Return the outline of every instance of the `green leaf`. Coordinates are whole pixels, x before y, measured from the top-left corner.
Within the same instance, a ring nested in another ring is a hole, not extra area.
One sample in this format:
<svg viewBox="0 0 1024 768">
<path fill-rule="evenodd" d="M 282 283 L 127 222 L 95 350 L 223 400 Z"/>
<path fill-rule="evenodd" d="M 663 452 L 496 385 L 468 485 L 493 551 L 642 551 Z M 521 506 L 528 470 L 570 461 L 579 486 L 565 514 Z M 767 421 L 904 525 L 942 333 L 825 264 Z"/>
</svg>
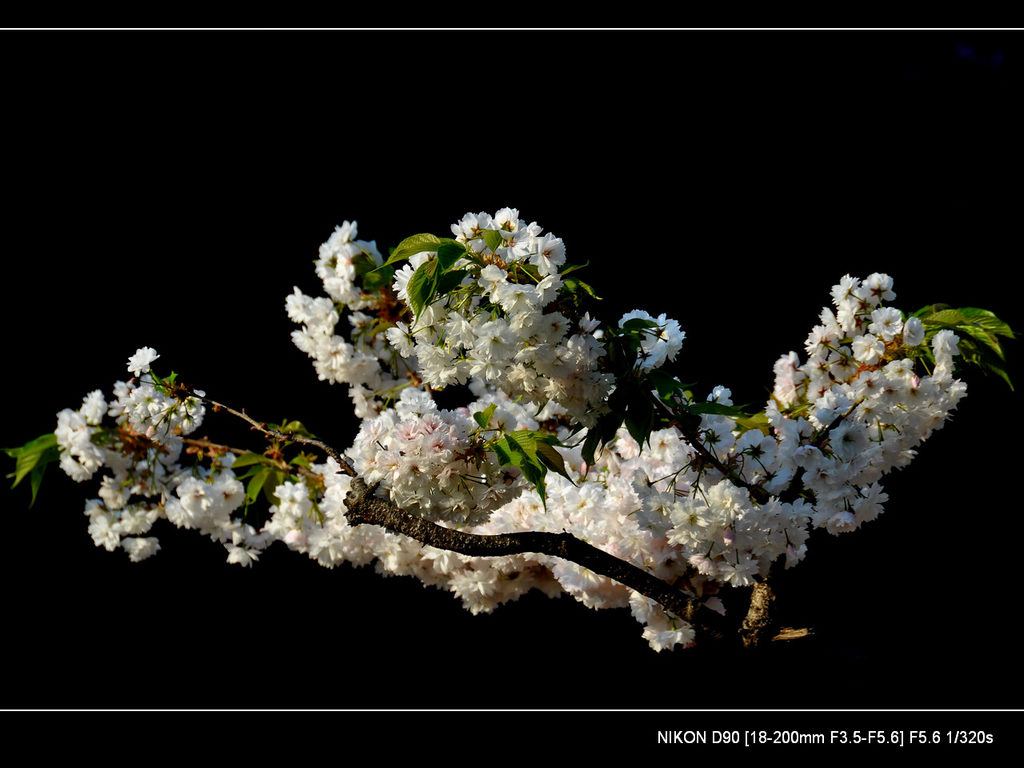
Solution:
<svg viewBox="0 0 1024 768">
<path fill-rule="evenodd" d="M 520 466 L 522 455 L 518 448 L 513 448 L 509 443 L 505 436 L 489 444 L 489 448 L 495 453 L 501 466 Z"/>
<path fill-rule="evenodd" d="M 922 319 L 928 323 L 948 326 L 952 326 L 966 321 L 966 317 L 957 309 L 945 309 L 935 312 Z"/>
<path fill-rule="evenodd" d="M 625 415 L 624 422 L 628 432 L 641 447 L 648 441 L 654 425 L 654 415 L 653 404 L 649 398 L 641 394 L 630 401 Z"/>
<path fill-rule="evenodd" d="M 597 296 L 592 287 L 588 284 L 575 278 L 568 278 L 563 281 L 563 289 L 574 295 L 581 290 L 589 295 L 593 298 L 600 301 L 601 297 Z"/>
<path fill-rule="evenodd" d="M 522 473 L 534 487 L 540 497 L 546 510 L 546 491 L 545 484 L 546 468 L 542 465 L 526 462 L 520 468 Z"/>
<path fill-rule="evenodd" d="M 269 461 L 264 455 L 251 452 L 247 452 L 236 457 L 236 458 L 231 467 L 232 470 L 239 468 L 256 464 L 263 464 Z"/>
<path fill-rule="evenodd" d="M 583 460 L 588 467 L 595 463 L 595 453 L 601 442 L 599 432 L 595 429 L 590 429 L 585 437 L 581 453 Z"/>
<path fill-rule="evenodd" d="M 46 465 L 59 461 L 60 454 L 55 433 L 47 433 L 31 440 L 21 446 L 3 449 L 8 456 L 15 459 L 15 471 L 7 476 L 14 479 L 11 488 L 17 487 L 27 475 L 30 479 L 30 485 L 32 492 L 31 508 L 35 501 Z"/>
<path fill-rule="evenodd" d="M 446 272 L 461 258 L 466 255 L 466 247 L 461 243 L 454 241 L 440 245 L 437 249 L 437 259 L 441 268 Z"/>
<path fill-rule="evenodd" d="M 262 486 L 263 493 L 269 504 L 274 505 L 280 503 L 275 493 L 277 487 L 283 483 L 288 475 L 285 471 L 278 468 L 269 469 L 267 480 Z"/>
<path fill-rule="evenodd" d="M 387 267 L 381 267 L 370 271 L 363 275 L 361 282 L 363 290 L 368 293 L 374 293 L 378 291 L 382 288 L 391 284 L 394 279 L 394 269 L 389 266 Z"/>
<path fill-rule="evenodd" d="M 483 430 L 487 428 L 496 409 L 496 403 L 492 403 L 484 409 L 473 414 L 473 417 Z"/>
<path fill-rule="evenodd" d="M 942 304 L 933 304 L 922 307 L 911 315 L 923 320 L 927 316 L 937 311 L 948 308 L 948 305 Z"/>
<path fill-rule="evenodd" d="M 499 230 L 485 230 L 481 232 L 481 236 L 488 248 L 493 252 L 504 245 L 504 239 Z"/>
<path fill-rule="evenodd" d="M 594 426 L 588 430 L 582 449 L 582 457 L 588 466 L 595 464 L 595 455 L 598 447 L 603 444 L 607 444 L 614 439 L 623 421 L 624 409 L 613 406 L 610 411 L 600 416 Z"/>
<path fill-rule="evenodd" d="M 509 278 L 520 283 L 524 282 L 520 277 L 520 273 L 527 276 L 533 282 L 538 282 L 542 279 L 536 266 L 532 264 L 524 262 L 513 262 L 508 266 L 509 274 Z"/>
<path fill-rule="evenodd" d="M 367 273 L 377 268 L 378 265 L 370 254 L 364 251 L 361 251 L 352 257 L 352 261 L 357 277 L 361 277 Z"/>
<path fill-rule="evenodd" d="M 983 328 L 970 325 L 963 324 L 956 326 L 956 330 L 968 334 L 984 344 L 995 354 L 1001 359 L 1006 359 L 997 337 Z"/>
<path fill-rule="evenodd" d="M 49 462 L 37 463 L 32 469 L 29 475 L 30 479 L 31 501 L 30 499 L 29 508 L 33 507 L 36 500 L 46 468 Z"/>
<path fill-rule="evenodd" d="M 991 311 L 978 308 L 968 307 L 960 310 L 972 323 L 996 334 L 1004 336 L 1011 339 L 1015 338 L 1014 333 L 1008 324 L 1002 321 Z"/>
<path fill-rule="evenodd" d="M 270 467 L 264 467 L 255 473 L 250 479 L 246 488 L 246 502 L 247 506 L 255 502 L 268 478 L 271 470 Z"/>
<path fill-rule="evenodd" d="M 438 264 L 437 260 L 430 260 L 423 263 L 410 278 L 406 288 L 414 315 L 418 317 L 421 313 L 432 301 L 436 292 L 438 276 L 437 271 Z"/>
<path fill-rule="evenodd" d="M 996 375 L 1003 379 L 1010 389 L 1011 391 L 1015 391 L 1013 385 L 1007 372 L 999 366 L 991 362 L 983 363 L 983 369 Z"/>
<path fill-rule="evenodd" d="M 658 327 L 658 323 L 653 320 L 642 318 L 631 318 L 621 325 L 621 330 L 628 333 L 634 333 L 648 329 Z"/>
<path fill-rule="evenodd" d="M 459 286 L 464 278 L 469 274 L 467 270 L 460 270 L 447 271 L 437 279 L 436 296 L 443 296 Z"/>
<path fill-rule="evenodd" d="M 1015 335 L 1010 326 L 1001 320 L 991 311 L 975 307 L 954 309 L 944 304 L 935 304 L 922 308 L 913 314 L 922 321 L 926 331 L 926 340 L 931 340 L 939 330 L 951 329 L 959 336 L 960 363 L 977 366 L 987 373 L 992 373 L 1003 379 L 1013 391 L 1013 385 L 1001 363 L 1006 357 L 999 338 L 1016 339 Z M 934 364 L 934 359 L 930 349 L 926 349 L 921 357 Z"/>
<path fill-rule="evenodd" d="M 611 370 L 620 374 L 629 374 L 635 366 L 640 342 L 635 336 L 610 336 L 606 345 L 606 357 Z"/>
<path fill-rule="evenodd" d="M 763 411 L 753 415 L 747 415 L 735 418 L 735 421 L 740 430 L 745 432 L 752 429 L 756 429 L 767 435 L 770 434 L 770 424 L 766 412 Z"/>
<path fill-rule="evenodd" d="M 581 289 L 593 298 L 599 301 L 602 299 L 599 297 L 591 286 L 587 283 L 583 281 L 576 279 L 572 279 Z"/>
<path fill-rule="evenodd" d="M 427 233 L 422 233 L 407 237 L 399 243 L 383 266 L 387 266 L 391 264 L 408 258 L 418 253 L 426 251 L 435 252 L 445 241 L 435 235 Z"/>
<path fill-rule="evenodd" d="M 565 265 L 565 267 L 561 269 L 559 273 L 562 278 L 571 273 L 575 271 L 589 266 L 589 260 L 582 264 L 575 264 Z"/>
<path fill-rule="evenodd" d="M 538 433 L 528 430 L 518 430 L 506 435 L 506 439 L 510 445 L 517 446 L 523 454 L 525 454 L 532 463 L 539 464 L 539 460 L 537 456 Z"/>
<path fill-rule="evenodd" d="M 540 460 L 547 468 L 552 470 L 574 483 L 568 473 L 566 469 L 563 456 L 557 451 L 553 445 L 545 441 L 539 441 L 536 446 L 537 455 Z"/>
<path fill-rule="evenodd" d="M 677 395 L 681 395 L 686 389 L 688 385 L 684 384 L 674 376 L 660 369 L 654 369 L 649 371 L 645 372 L 645 378 L 656 390 L 661 400 L 669 402 Z"/>
<path fill-rule="evenodd" d="M 294 420 L 282 424 L 278 431 L 288 434 L 293 434 L 301 437 L 312 438 L 316 438 L 299 420 Z"/>
<path fill-rule="evenodd" d="M 558 444 L 557 438 L 549 433 L 527 430 L 518 430 L 490 443 L 490 447 L 496 454 L 502 466 L 514 466 L 519 468 L 524 477 L 534 486 L 546 507 L 545 477 L 549 467 L 573 482 L 566 470 L 563 457 L 554 449 L 553 444 Z"/>
</svg>

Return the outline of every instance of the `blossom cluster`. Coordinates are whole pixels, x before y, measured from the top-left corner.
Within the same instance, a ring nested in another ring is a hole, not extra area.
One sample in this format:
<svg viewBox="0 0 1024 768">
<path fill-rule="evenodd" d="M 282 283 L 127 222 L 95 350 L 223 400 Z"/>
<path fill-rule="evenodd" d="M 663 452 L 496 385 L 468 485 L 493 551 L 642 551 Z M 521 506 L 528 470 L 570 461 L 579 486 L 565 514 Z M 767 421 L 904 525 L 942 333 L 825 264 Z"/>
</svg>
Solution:
<svg viewBox="0 0 1024 768">
<path fill-rule="evenodd" d="M 382 257 L 373 243 L 355 240 L 356 224 L 346 221 L 321 248 L 317 269 L 328 297 L 312 298 L 295 288 L 287 303 L 288 316 L 302 327 L 292 334 L 293 342 L 311 358 L 321 379 L 348 384 L 360 418 L 386 406 L 396 390 L 414 379 L 435 390 L 479 379 L 515 398 L 558 409 L 584 422 L 592 420 L 614 383 L 613 377 L 597 369 L 603 353 L 597 321 L 587 315 L 572 320 L 552 305 L 565 285 L 560 272 L 566 263 L 562 240 L 521 218 L 516 209 L 506 208 L 494 214 L 468 214 L 451 226 L 455 241 L 465 246 L 467 255 L 453 265 L 461 281 L 415 316 L 410 310 L 409 282 L 424 263 L 437 257 L 437 251 L 421 251 L 412 255 L 384 290 L 367 291 L 359 286 L 355 261 L 362 256 L 374 267 L 382 267 Z M 350 309 L 351 339 L 336 331 L 344 308 Z M 484 233 L 495 233 L 496 239 L 485 239 Z M 395 301 L 405 312 L 394 312 Z"/>
<path fill-rule="evenodd" d="M 305 295 L 296 287 L 286 301 L 286 311 L 291 320 L 301 326 L 291 333 L 292 342 L 312 359 L 319 379 L 326 382 L 348 384 L 355 411 L 360 418 L 373 414 L 380 403 L 375 398 L 376 393 L 389 393 L 402 384 L 404 376 L 400 366 L 382 368 L 381 361 L 390 362 L 395 357 L 380 334 L 362 333 L 371 322 L 371 317 L 361 310 L 379 310 L 383 297 L 363 292 L 357 284 L 357 260 L 363 258 L 375 267 L 383 263 L 375 242 L 355 239 L 358 227 L 352 222 L 344 222 L 320 247 L 315 269 L 327 295 L 315 298 Z M 349 321 L 354 339 L 337 332 L 342 311 L 350 310 Z"/>
<path fill-rule="evenodd" d="M 60 466 L 74 481 L 83 482 L 105 468 L 97 497 L 87 501 L 85 510 L 93 543 L 110 551 L 122 548 L 134 562 L 146 559 L 160 550 L 158 537 L 147 535 L 158 520 L 164 519 L 181 528 L 197 530 L 226 545 L 229 562 L 248 564 L 268 541 L 264 535 L 232 514 L 242 506 L 246 490 L 230 469 L 234 456 L 228 453 L 210 466 L 181 466 L 186 438 L 202 424 L 205 413 L 201 392 L 186 396 L 172 394 L 164 383 L 151 373 L 150 365 L 158 356 L 152 348 L 144 347 L 128 360 L 128 371 L 136 376 L 113 384 L 113 398 L 108 402 L 100 389 L 90 392 L 77 410 L 64 409 L 57 414 L 56 441 L 60 451 Z"/>
<path fill-rule="evenodd" d="M 498 504 L 519 488 L 515 481 L 519 475 L 503 471 L 494 454 L 484 451 L 480 425 L 471 417 L 471 412 L 482 412 L 488 403 L 479 401 L 459 410 L 440 409 L 425 391 L 417 389 L 404 389 L 395 406 L 362 423 L 349 454 L 355 469 L 367 483 L 381 485 L 397 505 L 429 519 L 462 526 L 484 521 Z M 491 417 L 495 424 L 526 424 L 532 422 L 520 407 L 503 397 L 501 413 Z"/>
<path fill-rule="evenodd" d="M 568 532 L 683 589 L 713 610 L 724 611 L 720 589 L 752 585 L 778 563 L 789 568 L 804 559 L 813 529 L 844 534 L 879 516 L 887 499 L 881 478 L 913 460 L 917 447 L 944 423 L 967 389 L 952 373 L 958 338 L 949 329 L 927 335 L 921 321 L 894 308 L 893 279 L 881 273 L 840 279 L 804 343 L 805 357 L 790 351 L 774 365 L 774 388 L 758 423 L 741 423 L 730 410 L 732 392 L 722 385 L 711 390 L 694 431 L 671 425 L 653 430 L 642 446 L 624 427 L 587 463 L 582 443 L 617 383 L 602 364 L 606 352 L 601 324 L 588 314 L 566 316 L 557 300 L 566 287 L 564 243 L 509 208 L 493 214 L 468 214 L 451 227 L 466 254 L 452 265 L 457 278 L 416 313 L 409 282 L 438 251 L 418 251 L 384 283 L 367 283 L 363 276 L 389 266 L 374 244 L 356 239 L 356 225 L 346 221 L 321 248 L 316 270 L 328 296 L 309 297 L 296 288 L 286 303 L 296 346 L 310 357 L 321 380 L 347 384 L 361 427 L 345 454 L 360 476 L 401 507 L 447 526 L 481 534 L 531 531 Z M 384 575 L 409 575 L 453 593 L 472 612 L 489 611 L 533 588 L 553 595 L 567 593 L 591 608 L 627 608 L 642 626 L 645 638 L 655 650 L 690 645 L 694 627 L 628 587 L 565 560 L 538 554 L 477 559 L 436 549 L 371 526 L 350 526 L 344 515 L 350 480 L 332 459 L 282 479 L 265 524 L 257 529 L 237 515 L 247 496 L 228 452 L 202 468 L 179 465 L 184 438 L 203 420 L 202 398 L 175 396 L 148 372 L 156 353 L 146 348 L 128 362 L 138 381 L 118 382 L 109 407 L 99 391 L 86 396 L 80 409 L 57 414 L 61 467 L 79 481 L 106 465 L 111 471 L 86 509 L 95 543 L 143 559 L 160 546 L 145 534 L 160 517 L 223 542 L 230 561 L 247 565 L 275 540 L 327 567 L 372 564 Z M 544 496 L 517 466 L 504 466 L 488 442 L 495 436 L 544 428 L 555 437 L 565 472 L 548 474 Z M 637 357 L 641 374 L 666 366 L 681 352 L 684 336 L 677 321 L 637 309 L 617 322 L 650 321 Z M 440 389 L 465 385 L 464 407 L 440 408 L 433 395 Z M 927 373 L 916 368 L 925 346 L 936 364 Z M 348 332 L 338 330 L 346 313 Z M 116 427 L 101 427 L 105 415 Z"/>
</svg>

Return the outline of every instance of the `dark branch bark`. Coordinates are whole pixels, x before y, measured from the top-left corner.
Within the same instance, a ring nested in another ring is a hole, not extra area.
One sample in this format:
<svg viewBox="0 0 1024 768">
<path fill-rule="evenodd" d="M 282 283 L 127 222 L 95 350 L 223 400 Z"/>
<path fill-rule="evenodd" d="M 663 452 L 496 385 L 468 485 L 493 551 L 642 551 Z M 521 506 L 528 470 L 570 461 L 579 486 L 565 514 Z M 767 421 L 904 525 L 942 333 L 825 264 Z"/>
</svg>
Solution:
<svg viewBox="0 0 1024 768">
<path fill-rule="evenodd" d="M 531 532 L 491 535 L 473 534 L 441 526 L 400 508 L 389 500 L 375 496 L 376 486 L 369 487 L 351 465 L 336 449 L 316 439 L 281 433 L 239 411 L 205 397 L 200 398 L 212 407 L 225 411 L 243 420 L 265 435 L 318 448 L 334 459 L 353 480 L 346 502 L 346 518 L 351 525 L 370 524 L 407 536 L 426 545 L 474 557 L 496 557 L 533 553 L 562 558 L 615 581 L 662 605 L 666 610 L 716 639 L 735 637 L 736 628 L 727 624 L 721 615 L 705 607 L 703 603 L 633 564 L 609 554 L 567 533 Z M 752 590 L 751 605 L 739 635 L 746 647 L 756 646 L 773 626 L 767 608 L 758 597 L 772 593 L 766 584 L 758 584 Z M 698 450 L 735 483 L 738 479 L 698 442 Z M 739 481 L 751 492 L 764 490 Z M 802 637 L 806 630 L 788 630 Z M 790 639 L 777 634 L 773 639 Z"/>
<path fill-rule="evenodd" d="M 378 525 L 391 532 L 405 535 L 427 545 L 476 557 L 494 557 L 518 554 L 536 553 L 562 558 L 622 584 L 657 602 L 670 612 L 717 638 L 722 638 L 726 630 L 720 616 L 666 582 L 631 564 L 607 553 L 567 533 L 527 532 L 512 534 L 486 535 L 472 534 L 443 527 L 402 509 L 387 499 L 374 496 L 375 487 L 369 487 L 360 478 L 356 478 L 346 499 L 346 517 L 351 525 L 367 524 Z"/>
</svg>

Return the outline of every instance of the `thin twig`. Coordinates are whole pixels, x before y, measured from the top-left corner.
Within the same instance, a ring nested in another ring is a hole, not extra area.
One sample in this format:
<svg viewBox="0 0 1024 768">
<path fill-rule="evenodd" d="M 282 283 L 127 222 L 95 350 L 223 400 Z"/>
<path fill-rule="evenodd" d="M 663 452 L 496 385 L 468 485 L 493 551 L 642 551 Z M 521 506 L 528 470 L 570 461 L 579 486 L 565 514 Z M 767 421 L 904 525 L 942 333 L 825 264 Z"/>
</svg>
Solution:
<svg viewBox="0 0 1024 768">
<path fill-rule="evenodd" d="M 734 485 L 747 491 L 753 500 L 759 504 L 766 504 L 772 495 L 762 487 L 746 481 L 726 466 L 702 443 L 697 435 L 684 428 L 682 424 L 673 419 L 670 424 L 678 429 L 683 439 L 698 455 L 701 460 L 715 469 Z"/>
<path fill-rule="evenodd" d="M 863 402 L 864 398 L 855 403 L 844 413 L 836 418 L 813 438 L 810 445 L 820 450 L 828 439 L 832 431 L 838 427 Z M 777 496 L 782 503 L 791 503 L 800 497 L 803 479 L 805 472 L 804 467 L 798 467 L 788 486 Z"/>
<path fill-rule="evenodd" d="M 195 395 L 200 399 L 208 404 L 216 410 L 223 410 L 247 422 L 255 429 L 268 436 L 283 440 L 311 446 L 318 448 L 336 461 L 344 472 L 353 477 L 357 477 L 357 473 L 350 463 L 333 447 L 315 438 L 307 438 L 293 434 L 283 433 L 269 428 L 265 423 L 257 421 L 242 411 L 237 410 L 206 397 Z"/>
</svg>

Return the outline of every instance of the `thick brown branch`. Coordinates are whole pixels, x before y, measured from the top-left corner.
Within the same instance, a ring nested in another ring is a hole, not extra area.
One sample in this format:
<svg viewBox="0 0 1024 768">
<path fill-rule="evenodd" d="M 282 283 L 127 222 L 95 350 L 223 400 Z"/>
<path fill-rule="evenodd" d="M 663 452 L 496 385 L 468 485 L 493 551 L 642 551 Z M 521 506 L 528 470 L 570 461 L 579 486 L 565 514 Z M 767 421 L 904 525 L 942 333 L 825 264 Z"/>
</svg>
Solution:
<svg viewBox="0 0 1024 768">
<path fill-rule="evenodd" d="M 703 607 L 701 602 L 686 595 L 669 584 L 638 567 L 605 552 L 567 533 L 529 532 L 493 535 L 472 534 L 438 525 L 403 509 L 386 499 L 374 496 L 375 487 L 369 487 L 359 478 L 355 478 L 346 501 L 346 517 L 351 525 L 367 524 L 378 525 L 389 531 L 407 536 L 427 545 L 476 557 L 493 557 L 532 553 L 542 554 L 562 558 L 622 584 L 657 602 L 673 614 L 719 638 L 725 633 L 719 615 Z"/>
<path fill-rule="evenodd" d="M 223 410 L 243 420 L 268 437 L 312 446 L 320 449 L 337 462 L 342 470 L 354 478 L 346 503 L 346 517 L 351 525 L 370 524 L 407 536 L 426 545 L 472 557 L 496 557 L 532 553 L 558 557 L 611 579 L 657 602 L 671 613 L 717 639 L 731 635 L 736 630 L 727 626 L 720 615 L 706 608 L 703 603 L 633 564 L 609 554 L 567 533 L 532 532 L 492 535 L 472 534 L 438 525 L 403 509 L 386 499 L 375 496 L 376 486 L 370 487 L 359 477 L 350 463 L 334 448 L 319 440 L 280 432 L 240 411 L 205 397 L 197 396 L 216 410 Z M 746 647 L 756 647 L 772 626 L 769 609 L 773 596 L 766 584 L 757 584 L 752 591 L 750 609 L 739 634 Z M 765 493 L 762 488 L 748 484 L 731 472 L 693 435 L 684 435 L 701 457 L 733 482 L 747 489 L 758 502 L 755 492 Z M 797 637 L 807 633 L 803 630 L 795 630 Z M 771 639 L 789 639 L 780 634 Z"/>
</svg>

